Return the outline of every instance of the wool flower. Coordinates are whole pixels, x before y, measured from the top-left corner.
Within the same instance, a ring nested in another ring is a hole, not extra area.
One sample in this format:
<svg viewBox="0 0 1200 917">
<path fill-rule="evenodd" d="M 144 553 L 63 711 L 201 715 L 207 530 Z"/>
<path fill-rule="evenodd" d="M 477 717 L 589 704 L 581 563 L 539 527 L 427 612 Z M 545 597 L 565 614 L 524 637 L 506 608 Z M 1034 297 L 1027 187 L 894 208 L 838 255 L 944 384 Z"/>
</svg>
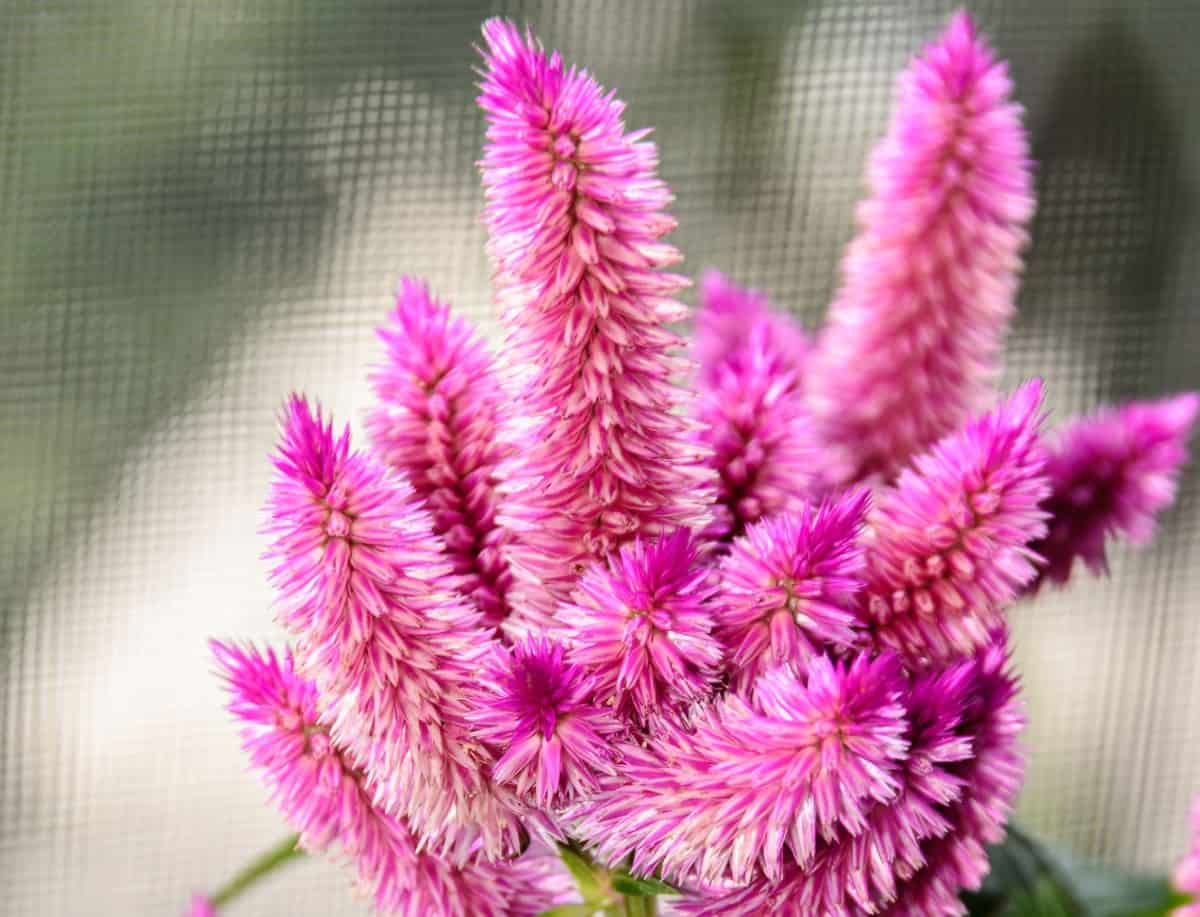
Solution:
<svg viewBox="0 0 1200 917">
<path fill-rule="evenodd" d="M 512 578 L 503 557 L 507 535 L 496 523 L 498 468 L 507 451 L 497 433 L 503 396 L 489 356 L 480 337 L 466 320 L 454 317 L 448 305 L 432 297 L 426 285 L 412 277 L 403 278 L 390 321 L 378 332 L 386 347 L 386 361 L 371 374 L 378 401 L 366 422 L 377 455 L 392 468 L 405 476 L 432 516 L 434 532 L 442 538 L 455 574 L 462 578 L 459 590 L 471 599 L 490 625 L 500 624 L 508 613 L 506 594 Z"/>
<path fill-rule="evenodd" d="M 1172 882 L 1177 891 L 1200 898 L 1200 794 L 1193 799 L 1190 816 L 1191 834 L 1191 847 L 1188 852 L 1173 869 Z M 1200 917 L 1200 901 L 1176 908 L 1170 913 L 1175 917 Z"/>
<path fill-rule="evenodd" d="M 528 636 L 509 648 L 497 646 L 479 675 L 481 687 L 468 718 L 476 736 L 498 755 L 491 774 L 497 782 L 514 785 L 515 791 L 544 808 L 553 808 L 599 788 L 598 775 L 615 775 L 610 742 L 624 727 L 610 712 L 593 703 L 594 680 L 582 668 L 567 661 L 563 645 L 544 636 Z"/>
<path fill-rule="evenodd" d="M 703 283 L 695 346 L 699 361 L 695 415 L 698 422 L 697 439 L 711 455 L 709 463 L 717 475 L 718 488 L 713 523 L 706 534 L 723 542 L 734 538 L 759 519 L 801 506 L 816 484 L 818 459 L 810 421 L 800 391 L 805 342 L 800 331 L 792 331 L 787 317 L 773 313 L 758 294 L 735 287 L 719 275 L 708 274 Z"/>
<path fill-rule="evenodd" d="M 503 917 L 507 915 L 532 915 L 557 903 L 563 889 L 553 881 L 553 868 L 547 858 L 535 856 L 501 864 L 472 861 L 459 865 L 430 852 L 420 852 L 417 841 L 402 819 L 389 814 L 373 802 L 369 786 L 350 755 L 320 722 L 316 684 L 297 674 L 290 651 L 279 658 L 274 652 L 212 641 L 212 648 L 230 693 L 229 711 L 243 723 L 242 742 L 254 768 L 259 770 L 287 821 L 301 833 L 301 845 L 314 853 L 340 847 L 342 859 L 354 866 L 359 887 L 372 898 L 381 912 L 412 917 Z"/>
<path fill-rule="evenodd" d="M 297 639 L 300 660 L 316 680 L 325 703 L 322 714 L 337 741 L 355 755 L 388 811 L 405 817 L 424 843 L 439 849 L 468 849 L 477 836 L 490 857 L 519 850 L 524 836 L 512 802 L 488 783 L 484 771 L 491 758 L 470 736 L 465 715 L 479 664 L 493 641 L 479 616 L 453 588 L 454 581 L 428 515 L 416 507 L 410 486 L 368 456 L 350 450 L 348 429 L 335 439 L 332 426 L 297 396 L 287 407 L 268 506 L 273 581 L 279 593 L 279 618 Z"/>
<path fill-rule="evenodd" d="M 687 316 L 676 296 L 686 279 L 659 269 L 681 260 L 679 252 L 661 239 L 676 223 L 664 210 L 672 195 L 656 174 L 656 152 L 643 131 L 625 133 L 621 105 L 584 71 L 566 68 L 558 54 L 547 55 L 531 35 L 500 19 L 486 22 L 481 104 L 489 123 L 482 167 L 496 296 L 509 332 L 510 357 L 529 368 L 516 408 L 517 453 L 502 522 L 513 530 L 514 601 L 527 622 L 546 623 L 586 564 L 640 535 L 654 537 L 683 526 L 701 526 L 707 521 L 711 476 L 677 406 L 683 395 L 671 382 L 688 368 L 675 353 L 681 341 L 666 326 Z"/>
<path fill-rule="evenodd" d="M 653 541 L 638 540 L 620 549 L 607 564 L 596 563 L 581 577 L 573 602 L 561 606 L 556 616 L 571 647 L 570 658 L 595 676 L 597 699 L 643 725 L 657 711 L 686 705 L 709 695 L 719 674 L 722 657 L 721 643 L 712 635 L 712 601 L 715 591 L 715 577 L 703 561 L 698 543 L 685 529 Z"/>
<path fill-rule="evenodd" d="M 788 864 L 811 864 L 821 840 L 862 832 L 872 806 L 894 799 L 899 790 L 899 769 L 906 753 L 904 708 L 901 699 L 906 679 L 895 656 L 868 658 L 865 654 L 837 664 L 824 657 L 812 661 L 804 681 L 783 667 L 758 680 L 752 701 L 733 693 L 695 714 L 691 728 L 664 726 L 648 747 L 627 747 L 620 780 L 572 809 L 574 830 L 594 848 L 602 862 L 615 863 L 630 857 L 635 874 L 659 873 L 668 881 L 685 885 L 747 884 L 760 874 L 777 881 Z"/>
<path fill-rule="evenodd" d="M 1003 622 L 1001 612 L 1036 575 L 1036 556 L 1028 545 L 1044 535 L 1046 513 L 1038 506 L 1050 490 L 1044 473 L 1045 455 L 1040 440 L 1042 385 L 1036 381 L 1021 386 L 995 409 L 970 422 L 918 457 L 878 499 L 870 520 L 874 538 L 869 545 L 865 619 L 879 645 L 899 651 L 912 661 L 943 660 L 970 654 L 989 643 L 991 632 Z"/>
<path fill-rule="evenodd" d="M 1107 573 L 1106 542 L 1121 535 L 1137 546 L 1147 543 L 1153 534 L 1156 515 L 1174 500 L 1180 469 L 1187 457 L 1186 447 L 1200 404 L 1200 395 L 1189 393 L 1156 401 L 1133 402 L 1074 421 L 1060 432 L 1049 452 L 1047 471 L 1052 491 L 1044 506 L 1050 516 L 1047 535 L 1032 546 L 1046 562 L 1042 577 L 1061 584 L 1069 578 L 1075 559 L 1080 559 L 1094 573 Z"/>
<path fill-rule="evenodd" d="M 870 494 L 862 490 L 804 505 L 800 511 L 764 520 L 750 527 L 745 536 L 734 541 L 722 565 L 720 595 L 715 604 L 716 632 L 727 651 L 728 669 L 736 689 L 745 690 L 763 673 L 786 662 L 798 673 L 806 672 L 810 661 L 830 650 L 848 650 L 859 639 L 858 592 L 862 588 L 866 562 L 860 541 Z"/>
<path fill-rule="evenodd" d="M 1008 672 L 1004 635 L 997 633 L 993 643 L 974 656 L 943 669 L 918 674 L 905 696 L 908 728 L 904 736 L 908 751 L 896 777 L 901 788 L 893 799 L 877 803 L 866 817 L 863 830 L 824 839 L 809 864 L 788 863 L 777 881 L 763 874 L 741 889 L 711 892 L 680 903 L 677 910 L 691 917 L 716 917 L 728 914 L 753 914 L 768 917 L 879 914 L 913 917 L 964 914 L 960 891 L 977 889 L 988 869 L 985 845 L 998 842 L 1023 776 L 1024 762 L 1015 739 L 1025 723 L 1015 681 Z"/>
<path fill-rule="evenodd" d="M 834 477 L 847 482 L 875 475 L 890 477 L 914 455 L 954 429 L 988 398 L 1002 342 L 1013 311 L 1028 223 L 1034 208 L 1028 146 L 1005 63 L 996 59 L 965 13 L 958 13 L 941 36 L 900 77 L 890 129 L 872 156 L 869 172 L 871 198 L 859 207 L 859 232 L 842 263 L 842 284 L 832 305 L 807 377 L 811 404 Z"/>
</svg>

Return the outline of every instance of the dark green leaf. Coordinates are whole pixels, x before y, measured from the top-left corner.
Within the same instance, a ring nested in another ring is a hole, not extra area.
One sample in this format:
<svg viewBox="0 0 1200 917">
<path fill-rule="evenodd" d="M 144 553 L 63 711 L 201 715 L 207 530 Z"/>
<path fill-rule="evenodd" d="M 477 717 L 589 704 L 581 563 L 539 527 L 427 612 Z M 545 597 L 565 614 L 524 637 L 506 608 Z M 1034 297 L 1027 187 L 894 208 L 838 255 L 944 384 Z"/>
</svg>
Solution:
<svg viewBox="0 0 1200 917">
<path fill-rule="evenodd" d="M 593 917 L 597 909 L 595 905 L 574 903 L 557 906 L 540 912 L 536 917 Z"/>
<path fill-rule="evenodd" d="M 612 878 L 612 884 L 614 889 L 624 895 L 629 896 L 641 897 L 661 895 L 677 895 L 681 893 L 669 884 L 655 877 L 635 877 L 622 870 L 614 874 Z"/>
<path fill-rule="evenodd" d="M 558 850 L 560 857 L 575 881 L 585 901 L 594 903 L 607 896 L 605 885 L 597 867 L 593 864 L 584 852 L 570 845 L 559 843 Z"/>
</svg>

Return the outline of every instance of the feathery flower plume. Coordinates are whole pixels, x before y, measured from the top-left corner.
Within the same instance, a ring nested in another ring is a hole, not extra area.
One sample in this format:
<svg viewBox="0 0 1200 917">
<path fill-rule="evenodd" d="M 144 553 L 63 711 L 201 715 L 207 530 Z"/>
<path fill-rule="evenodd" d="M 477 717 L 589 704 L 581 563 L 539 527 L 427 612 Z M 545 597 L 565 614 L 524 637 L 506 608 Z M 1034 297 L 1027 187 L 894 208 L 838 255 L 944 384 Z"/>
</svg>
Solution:
<svg viewBox="0 0 1200 917">
<path fill-rule="evenodd" d="M 811 406 L 836 476 L 847 483 L 874 475 L 891 476 L 915 454 L 953 430 L 988 398 L 1000 348 L 1014 307 L 1027 225 L 1034 208 L 1028 147 L 1005 64 L 995 58 L 965 12 L 954 16 L 943 35 L 914 60 L 899 80 L 891 127 L 872 157 L 869 174 L 872 197 L 859 208 L 860 233 L 848 248 L 842 267 L 842 280 L 807 376 Z"/>
<path fill-rule="evenodd" d="M 457 865 L 435 854 L 418 852 L 418 844 L 404 822 L 374 805 L 364 776 L 318 718 L 317 686 L 296 673 L 290 651 L 283 656 L 213 641 L 211 645 L 231 695 L 228 709 L 243 723 L 242 742 L 254 768 L 261 771 L 273 798 L 290 824 L 301 832 L 301 845 L 316 853 L 340 846 L 342 859 L 355 867 L 359 887 L 372 896 L 380 911 L 413 917 L 535 914 L 554 903 L 561 888 L 548 881 L 550 864 L 537 857 L 500 864 L 473 862 Z"/>
<path fill-rule="evenodd" d="M 1138 546 L 1146 544 L 1153 533 L 1156 515 L 1174 500 L 1180 469 L 1187 457 L 1186 445 L 1200 405 L 1200 395 L 1189 393 L 1154 401 L 1134 402 L 1074 421 L 1058 434 L 1048 456 L 1047 472 L 1052 492 L 1043 506 L 1050 514 L 1049 532 L 1032 546 L 1047 564 L 1040 577 L 1061 584 L 1067 580 L 1077 557 L 1095 574 L 1107 573 L 1106 540 L 1122 535 Z"/>
<path fill-rule="evenodd" d="M 1178 891 L 1200 898 L 1200 794 L 1193 799 L 1190 816 L 1191 834 L 1191 848 L 1183 859 L 1175 866 L 1172 876 L 1172 883 Z M 1172 910 L 1173 917 L 1200 917 L 1200 900 Z"/>
<path fill-rule="evenodd" d="M 765 346 L 773 363 L 780 373 L 788 373 L 797 391 L 802 383 L 802 371 L 811 346 L 802 327 L 789 316 L 772 308 L 765 294 L 736 285 L 717 270 L 707 268 L 699 279 L 699 306 L 695 318 L 692 352 L 698 368 L 700 386 L 713 385 L 715 374 L 725 366 L 739 371 L 752 338 L 758 346 Z"/>
<path fill-rule="evenodd" d="M 594 680 L 580 667 L 567 661 L 564 646 L 544 636 L 529 636 L 508 647 L 496 647 L 480 674 L 481 688 L 469 717 L 476 737 L 493 749 L 498 757 L 491 775 L 499 783 L 512 784 L 523 798 L 532 798 L 542 808 L 553 808 L 599 788 L 598 775 L 615 775 L 609 742 L 625 727 L 609 712 L 592 703 Z"/>
<path fill-rule="evenodd" d="M 514 601 L 530 623 L 546 622 L 586 564 L 639 535 L 656 536 L 683 526 L 702 527 L 707 520 L 711 476 L 682 416 L 675 410 L 683 395 L 670 381 L 686 371 L 687 364 L 673 353 L 681 342 L 665 325 L 684 318 L 687 311 L 674 297 L 687 280 L 659 269 L 681 260 L 678 250 L 661 240 L 676 224 L 664 211 L 672 195 L 656 174 L 657 155 L 644 130 L 625 134 L 621 105 L 584 71 L 566 68 L 557 53 L 547 55 L 533 37 L 496 18 L 484 24 L 485 66 L 479 102 L 490 122 L 482 165 L 496 294 L 509 330 L 512 355 L 531 370 L 516 410 L 524 429 L 501 522 L 513 529 Z"/>
<path fill-rule="evenodd" d="M 824 656 L 811 662 L 805 682 L 783 667 L 758 680 L 752 701 L 731 693 L 696 715 L 692 730 L 665 726 L 651 746 L 626 748 L 622 779 L 572 809 L 575 830 L 609 863 L 631 856 L 635 874 L 659 873 L 669 882 L 704 886 L 748 883 L 761 873 L 777 881 L 788 864 L 810 865 L 821 840 L 831 841 L 842 831 L 859 834 L 873 805 L 894 799 L 899 790 L 899 769 L 906 753 L 904 708 L 900 700 L 906 680 L 895 655 L 870 658 L 862 653 L 851 663 L 834 663 Z"/>
<path fill-rule="evenodd" d="M 498 468 L 507 451 L 497 435 L 502 394 L 486 347 L 469 322 L 453 316 L 448 305 L 432 297 L 426 285 L 413 277 L 403 278 L 390 322 L 379 331 L 388 359 L 371 374 L 379 404 L 368 415 L 367 426 L 378 456 L 407 479 L 432 516 L 434 532 L 442 537 L 455 574 L 463 578 L 460 591 L 472 599 L 489 624 L 498 625 L 508 614 L 506 595 L 511 577 L 502 555 L 507 535 L 496 523 Z"/>
<path fill-rule="evenodd" d="M 862 589 L 866 563 L 860 539 L 869 502 L 869 492 L 862 490 L 806 505 L 798 512 L 764 520 L 750 527 L 745 536 L 734 541 L 722 567 L 721 591 L 715 606 L 716 632 L 727 651 L 728 665 L 736 690 L 746 690 L 765 672 L 787 662 L 798 675 L 806 672 L 810 661 L 830 649 L 845 650 L 858 640 L 857 593 Z"/>
<path fill-rule="evenodd" d="M 331 426 L 301 398 L 294 396 L 287 407 L 268 508 L 273 581 L 279 593 L 279 620 L 296 636 L 300 661 L 317 682 L 324 702 L 322 713 L 338 743 L 350 750 L 372 781 L 375 792 L 388 811 L 406 817 L 410 826 L 431 849 L 467 851 L 477 835 L 489 857 L 519 850 L 524 836 L 510 800 L 487 783 L 484 770 L 491 757 L 469 734 L 465 713 L 481 660 L 493 641 L 478 615 L 454 589 L 449 566 L 426 513 L 415 506 L 411 488 L 365 454 L 350 451 L 348 428 L 336 440 Z"/>
<path fill-rule="evenodd" d="M 644 725 L 653 714 L 667 708 L 684 706 L 709 695 L 718 676 L 722 657 L 721 643 L 712 634 L 712 601 L 716 588 L 712 572 L 702 561 L 698 544 L 685 528 L 653 541 L 638 540 L 621 548 L 606 564 L 597 561 L 581 578 L 572 603 L 561 605 L 556 616 L 571 647 L 569 657 L 596 677 L 596 700 L 613 706 L 620 714 Z"/>
<path fill-rule="evenodd" d="M 1037 434 L 1043 419 L 1041 382 L 1026 383 L 992 411 L 972 421 L 919 457 L 878 500 L 869 521 L 875 535 L 867 549 L 868 564 L 865 617 L 879 645 L 899 652 L 912 661 L 946 661 L 989 644 L 992 631 L 1004 621 L 1001 612 L 1036 575 L 1036 554 L 1027 546 L 1045 534 L 1045 512 L 1038 506 L 1050 490 L 1044 473 L 1045 455 Z"/>
<path fill-rule="evenodd" d="M 701 358 L 695 411 L 698 440 L 711 455 L 709 463 L 717 474 L 718 490 L 713 523 L 705 534 L 723 541 L 731 540 L 760 518 L 799 508 L 814 485 L 818 459 L 810 421 L 800 391 L 800 371 L 805 345 L 801 332 L 791 330 L 787 317 L 770 312 L 757 294 L 735 287 L 711 271 L 705 278 L 695 348 Z M 740 312 L 734 304 L 744 300 L 746 309 Z M 718 344 L 719 334 L 730 335 Z"/>
<path fill-rule="evenodd" d="M 762 875 L 746 887 L 682 902 L 678 911 L 691 917 L 716 917 L 727 914 L 753 914 L 774 917 L 808 917 L 815 914 L 880 914 L 915 917 L 964 914 L 959 895 L 962 890 L 978 888 L 989 867 L 984 845 L 999 841 L 1023 776 L 1023 760 L 1015 739 L 1025 723 L 1014 680 L 1007 672 L 1004 639 L 999 633 L 994 644 L 946 669 L 918 674 L 906 699 L 909 729 L 905 735 L 909 749 L 898 778 L 902 788 L 893 800 L 876 804 L 867 817 L 864 830 L 823 841 L 810 866 L 788 863 L 779 882 Z"/>
</svg>

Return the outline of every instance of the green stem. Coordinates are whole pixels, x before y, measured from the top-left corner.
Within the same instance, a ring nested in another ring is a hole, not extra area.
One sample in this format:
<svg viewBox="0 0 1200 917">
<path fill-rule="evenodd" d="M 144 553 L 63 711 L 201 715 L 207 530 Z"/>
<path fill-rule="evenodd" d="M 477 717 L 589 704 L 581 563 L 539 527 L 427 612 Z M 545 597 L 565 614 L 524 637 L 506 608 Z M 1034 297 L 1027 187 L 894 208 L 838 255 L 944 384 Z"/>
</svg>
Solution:
<svg viewBox="0 0 1200 917">
<path fill-rule="evenodd" d="M 298 846 L 299 835 L 291 835 L 247 865 L 210 897 L 213 907 L 223 907 L 262 878 L 281 866 L 304 855 L 304 851 Z"/>
<path fill-rule="evenodd" d="M 656 899 L 652 896 L 624 896 L 625 911 L 628 917 L 653 917 L 657 914 Z"/>
</svg>

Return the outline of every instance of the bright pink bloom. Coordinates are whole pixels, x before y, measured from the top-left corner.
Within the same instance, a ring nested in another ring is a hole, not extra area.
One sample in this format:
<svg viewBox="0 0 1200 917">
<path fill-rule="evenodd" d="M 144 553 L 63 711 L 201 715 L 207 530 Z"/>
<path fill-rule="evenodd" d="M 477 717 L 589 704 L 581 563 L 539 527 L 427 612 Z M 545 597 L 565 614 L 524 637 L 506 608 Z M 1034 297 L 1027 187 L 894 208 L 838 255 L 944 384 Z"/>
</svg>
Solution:
<svg viewBox="0 0 1200 917">
<path fill-rule="evenodd" d="M 1190 818 L 1191 828 L 1191 848 L 1175 867 L 1172 876 L 1173 885 L 1180 892 L 1200 898 L 1200 794 L 1193 799 Z M 1175 917 L 1200 917 L 1200 901 L 1174 909 L 1171 913 Z"/>
<path fill-rule="evenodd" d="M 487 46 L 480 103 L 490 121 L 482 166 L 496 294 L 509 330 L 513 362 L 529 369 L 517 407 L 521 438 L 503 522 L 514 530 L 515 602 L 529 623 L 546 622 L 586 564 L 640 535 L 653 537 L 683 526 L 701 526 L 707 521 L 711 478 L 700 451 L 690 442 L 688 422 L 675 409 L 683 397 L 671 380 L 687 371 L 686 363 L 673 354 L 681 342 L 666 326 L 685 317 L 686 309 L 674 298 L 686 279 L 658 270 L 681 259 L 678 250 L 661 240 L 676 224 L 664 211 L 672 195 L 655 174 L 657 155 L 644 130 L 625 134 L 621 105 L 584 71 L 566 68 L 557 54 L 546 55 L 531 35 L 495 18 L 483 26 Z"/>
<path fill-rule="evenodd" d="M 1153 534 L 1156 515 L 1173 501 L 1181 467 L 1187 458 L 1186 445 L 1200 405 L 1200 395 L 1190 393 L 1150 402 L 1134 402 L 1073 421 L 1056 436 L 1046 469 L 1053 489 L 1044 506 L 1050 515 L 1049 532 L 1032 546 L 1047 562 L 1041 577 L 1061 584 L 1067 580 L 1077 557 L 1094 573 L 1107 573 L 1105 542 L 1112 537 L 1123 536 L 1138 547 L 1147 543 Z"/>
<path fill-rule="evenodd" d="M 688 884 L 749 883 L 761 873 L 778 880 L 788 864 L 810 865 L 822 840 L 831 841 L 841 833 L 860 834 L 873 805 L 893 800 L 900 789 L 900 769 L 906 752 L 904 708 L 901 699 L 906 680 L 894 655 L 872 659 L 860 654 L 852 663 L 833 663 L 824 657 L 811 661 L 806 682 L 782 667 L 757 681 L 752 702 L 732 693 L 696 715 L 692 729 L 664 727 L 649 747 L 627 747 L 621 779 L 610 788 L 575 807 L 575 831 L 596 849 L 602 861 L 612 863 L 632 855 L 632 871 L 644 875 L 658 870 L 667 881 Z"/>
<path fill-rule="evenodd" d="M 593 704 L 594 679 L 580 667 L 566 661 L 564 646 L 543 636 L 531 636 L 517 641 L 512 648 L 497 647 L 480 673 L 481 689 L 469 717 L 475 735 L 498 755 L 491 775 L 498 782 L 513 785 L 518 793 L 548 810 L 598 788 L 598 774 L 614 775 L 611 739 L 625 727 L 608 711 Z"/>
<path fill-rule="evenodd" d="M 371 374 L 379 402 L 366 421 L 377 454 L 391 467 L 405 476 L 432 515 L 434 532 L 442 537 L 455 574 L 463 578 L 459 591 L 470 597 L 489 623 L 498 625 L 508 614 L 506 595 L 511 578 L 502 554 L 508 536 L 496 523 L 498 467 L 507 451 L 497 434 L 503 396 L 483 342 L 468 321 L 453 316 L 448 305 L 433 298 L 426 285 L 414 278 L 402 278 L 394 312 L 379 333 L 387 348 L 387 360 Z"/>
<path fill-rule="evenodd" d="M 880 646 L 898 650 L 911 661 L 946 660 L 971 653 L 990 642 L 992 631 L 1003 623 L 1002 611 L 1036 575 L 1036 556 L 1028 546 L 1046 533 L 1045 512 L 1038 507 L 1050 490 L 1044 473 L 1045 457 L 1038 430 L 1043 420 L 1041 383 L 1036 381 L 1025 384 L 999 406 L 941 441 L 901 473 L 894 487 L 882 494 L 870 519 L 874 537 L 868 548 L 866 619 Z"/>
<path fill-rule="evenodd" d="M 423 842 L 437 849 L 467 848 L 477 833 L 490 857 L 520 849 L 523 833 L 506 794 L 497 794 L 484 777 L 491 756 L 470 736 L 466 722 L 467 694 L 476 685 L 478 668 L 493 640 L 486 626 L 453 587 L 449 566 L 427 514 L 416 507 L 411 488 L 368 456 L 350 451 L 348 430 L 335 440 L 331 427 L 298 396 L 288 404 L 269 503 L 273 583 L 279 591 L 279 618 L 298 640 L 299 658 L 318 683 L 324 703 L 322 714 L 338 743 L 351 751 L 373 782 L 374 790 L 391 813 L 405 816 Z"/>
<path fill-rule="evenodd" d="M 810 421 L 800 391 L 800 370 L 807 342 L 786 316 L 773 314 L 759 294 L 739 289 L 714 272 L 707 273 L 703 283 L 695 346 L 700 365 L 695 413 L 699 440 L 711 454 L 710 463 L 719 480 L 714 522 L 707 534 L 724 541 L 734 538 L 759 519 L 800 507 L 814 486 L 818 462 Z"/>
<path fill-rule="evenodd" d="M 196 893 L 192 898 L 187 911 L 184 917 L 216 917 L 217 912 L 210 899 L 205 895 L 201 893 Z"/>
<path fill-rule="evenodd" d="M 808 865 L 788 863 L 777 882 L 762 875 L 745 888 L 682 902 L 678 910 L 693 917 L 743 914 L 784 917 L 842 914 L 880 914 L 924 917 L 965 913 L 958 894 L 965 889 L 977 889 L 989 868 L 985 845 L 999 841 L 1023 776 L 1023 760 L 1015 739 L 1025 723 L 1014 679 L 1007 672 L 1003 637 L 976 656 L 916 677 L 906 696 L 908 730 L 903 737 L 909 749 L 897 778 L 902 788 L 893 799 L 875 804 L 858 833 L 842 831 L 835 838 L 822 838 L 819 849 Z"/>
<path fill-rule="evenodd" d="M 275 654 L 213 641 L 211 645 L 230 692 L 229 710 L 243 723 L 242 744 L 289 823 L 301 833 L 301 845 L 316 853 L 340 846 L 342 859 L 355 867 L 359 887 L 372 896 L 379 910 L 407 917 L 501 915 L 532 915 L 554 904 L 561 887 L 550 880 L 553 872 L 543 856 L 499 864 L 473 862 L 457 865 L 434 854 L 418 852 L 418 843 L 403 821 L 374 805 L 367 782 L 350 755 L 330 734 L 319 718 L 316 685 L 296 674 L 290 652 L 281 659 Z"/>
<path fill-rule="evenodd" d="M 1034 209 L 1028 145 L 1005 65 L 996 59 L 965 13 L 958 13 L 940 38 L 900 76 L 891 127 L 872 157 L 869 178 L 872 197 L 859 207 L 860 232 L 843 259 L 842 280 L 808 375 L 811 406 L 839 479 L 852 482 L 877 473 L 889 478 L 914 455 L 954 429 L 989 396 L 1002 342 L 1013 311 L 1028 223 Z"/>
<path fill-rule="evenodd" d="M 738 691 L 748 688 L 762 673 L 787 662 L 799 674 L 805 673 L 811 660 L 830 650 L 847 650 L 860 638 L 857 605 L 865 571 L 865 557 L 860 538 L 869 501 L 868 491 L 863 490 L 805 506 L 798 512 L 767 519 L 750 527 L 745 536 L 734 541 L 722 567 L 721 591 L 716 607 L 717 633 L 727 651 L 729 672 Z"/>
<path fill-rule="evenodd" d="M 561 606 L 557 614 L 571 647 L 570 658 L 596 676 L 596 698 L 642 725 L 663 708 L 684 706 L 709 695 L 719 674 L 722 657 L 721 643 L 712 635 L 712 605 L 716 577 L 700 555 L 697 543 L 687 530 L 680 530 L 655 541 L 638 540 L 621 548 L 606 564 L 597 562 L 581 577 L 573 602 Z"/>
</svg>

